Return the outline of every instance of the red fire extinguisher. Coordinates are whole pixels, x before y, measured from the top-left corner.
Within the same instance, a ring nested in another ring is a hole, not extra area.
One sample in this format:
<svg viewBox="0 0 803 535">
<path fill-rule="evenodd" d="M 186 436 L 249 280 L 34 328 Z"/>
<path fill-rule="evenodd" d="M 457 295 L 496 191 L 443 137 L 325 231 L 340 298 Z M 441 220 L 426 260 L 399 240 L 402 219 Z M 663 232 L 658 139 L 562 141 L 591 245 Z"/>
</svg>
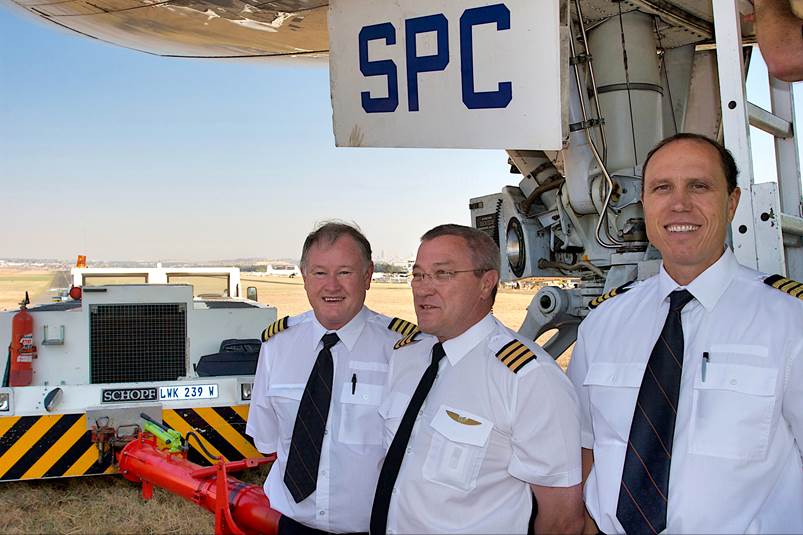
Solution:
<svg viewBox="0 0 803 535">
<path fill-rule="evenodd" d="M 26 291 L 25 298 L 20 304 L 20 309 L 14 316 L 12 320 L 12 333 L 10 350 L 10 367 L 9 386 L 29 386 L 32 381 L 32 359 L 37 357 L 37 350 L 33 343 L 33 317 L 27 310 L 27 305 L 31 302 Z"/>
</svg>

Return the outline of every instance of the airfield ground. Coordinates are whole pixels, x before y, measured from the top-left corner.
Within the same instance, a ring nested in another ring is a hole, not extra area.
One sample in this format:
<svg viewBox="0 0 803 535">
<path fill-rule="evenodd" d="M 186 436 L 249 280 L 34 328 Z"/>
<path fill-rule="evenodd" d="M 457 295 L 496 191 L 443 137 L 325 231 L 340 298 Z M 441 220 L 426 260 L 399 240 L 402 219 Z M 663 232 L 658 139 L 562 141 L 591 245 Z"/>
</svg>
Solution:
<svg viewBox="0 0 803 535">
<path fill-rule="evenodd" d="M 156 488 L 153 500 L 146 502 L 141 499 L 138 487 L 118 476 L 105 476 L 45 481 L 0 483 L 0 533 L 16 534 L 47 533 L 69 534 L 88 533 L 160 533 L 180 534 L 213 533 L 215 517 L 193 504 Z M 309 308 L 301 280 L 277 277 L 243 277 L 242 287 L 257 287 L 259 301 L 277 307 L 280 316 L 297 314 Z M 0 310 L 15 308 L 27 289 L 33 302 L 47 302 L 56 274 L 40 271 L 7 270 L 0 270 Z M 367 305 L 378 312 L 415 321 L 410 289 L 406 284 L 374 283 L 367 294 Z M 493 313 L 510 328 L 517 329 L 526 315 L 526 309 L 537 290 L 518 290 L 500 289 Z M 240 476 L 249 482 L 260 484 L 268 471 L 264 470 Z M 565 368 L 569 356 L 565 356 L 558 360 Z"/>
</svg>

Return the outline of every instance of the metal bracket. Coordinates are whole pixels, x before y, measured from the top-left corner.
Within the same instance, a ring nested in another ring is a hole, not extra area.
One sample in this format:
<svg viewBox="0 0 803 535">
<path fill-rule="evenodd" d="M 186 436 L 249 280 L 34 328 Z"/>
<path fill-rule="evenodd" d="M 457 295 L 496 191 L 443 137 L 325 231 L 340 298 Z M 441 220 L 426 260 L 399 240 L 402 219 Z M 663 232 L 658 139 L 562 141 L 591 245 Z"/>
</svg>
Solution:
<svg viewBox="0 0 803 535">
<path fill-rule="evenodd" d="M 65 326 L 63 325 L 60 326 L 60 333 L 59 337 L 55 338 L 48 338 L 48 325 L 43 325 L 43 336 L 42 345 L 64 345 L 65 335 Z"/>
<path fill-rule="evenodd" d="M 583 64 L 590 62 L 593 58 L 592 54 L 580 53 L 577 55 L 569 58 L 569 63 L 571 66 Z"/>
<path fill-rule="evenodd" d="M 570 124 L 569 128 L 571 132 L 575 132 L 581 130 L 592 128 L 605 124 L 605 119 L 603 118 L 595 119 L 597 118 L 592 118 L 585 121 Z"/>
</svg>

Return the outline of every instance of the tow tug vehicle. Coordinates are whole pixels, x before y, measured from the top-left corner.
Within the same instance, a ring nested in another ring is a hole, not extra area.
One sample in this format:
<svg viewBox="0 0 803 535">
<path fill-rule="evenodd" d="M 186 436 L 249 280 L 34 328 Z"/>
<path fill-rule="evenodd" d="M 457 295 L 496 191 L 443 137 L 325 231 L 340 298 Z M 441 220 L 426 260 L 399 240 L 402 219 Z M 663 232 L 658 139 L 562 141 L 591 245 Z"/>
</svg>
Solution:
<svg viewBox="0 0 803 535">
<path fill-rule="evenodd" d="M 0 389 L 0 481 L 20 480 L 115 473 L 117 469 L 113 446 L 126 434 L 142 428 L 142 413 L 186 436 L 193 432 L 187 453 L 189 459 L 207 465 L 217 460 L 236 461 L 261 457 L 244 432 L 261 331 L 276 319 L 276 309 L 242 297 L 238 268 L 157 268 L 72 268 L 72 300 L 32 306 L 24 299 L 19 311 L 0 312 L 0 343 L 10 351 L 0 367 L 5 381 Z"/>
</svg>

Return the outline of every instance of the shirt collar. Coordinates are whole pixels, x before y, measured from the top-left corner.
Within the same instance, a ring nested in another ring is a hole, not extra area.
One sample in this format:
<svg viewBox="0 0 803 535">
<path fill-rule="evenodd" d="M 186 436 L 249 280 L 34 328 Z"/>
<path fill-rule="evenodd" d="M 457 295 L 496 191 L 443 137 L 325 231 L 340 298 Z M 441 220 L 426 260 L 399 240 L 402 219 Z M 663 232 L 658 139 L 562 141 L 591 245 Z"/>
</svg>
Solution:
<svg viewBox="0 0 803 535">
<path fill-rule="evenodd" d="M 716 262 L 699 275 L 690 283 L 684 287 L 680 285 L 666 272 L 662 263 L 659 274 L 659 297 L 661 301 L 665 300 L 671 292 L 681 288 L 686 288 L 693 295 L 695 299 L 703 305 L 707 311 L 711 311 L 732 281 L 739 265 L 730 247 L 725 247 L 724 252 Z"/>
<path fill-rule="evenodd" d="M 442 344 L 447 357 L 453 366 L 457 364 L 461 359 L 479 344 L 482 340 L 487 339 L 494 327 L 495 323 L 494 317 L 489 313 L 481 320 L 460 335 L 452 339 L 446 341 Z"/>
<path fill-rule="evenodd" d="M 351 351 L 356 343 L 364 327 L 369 315 L 367 308 L 364 305 L 359 312 L 344 326 L 334 331 L 324 328 L 313 314 L 313 334 L 311 342 L 314 351 L 321 343 L 321 339 L 323 335 L 329 332 L 336 332 L 341 342 Z"/>
</svg>

